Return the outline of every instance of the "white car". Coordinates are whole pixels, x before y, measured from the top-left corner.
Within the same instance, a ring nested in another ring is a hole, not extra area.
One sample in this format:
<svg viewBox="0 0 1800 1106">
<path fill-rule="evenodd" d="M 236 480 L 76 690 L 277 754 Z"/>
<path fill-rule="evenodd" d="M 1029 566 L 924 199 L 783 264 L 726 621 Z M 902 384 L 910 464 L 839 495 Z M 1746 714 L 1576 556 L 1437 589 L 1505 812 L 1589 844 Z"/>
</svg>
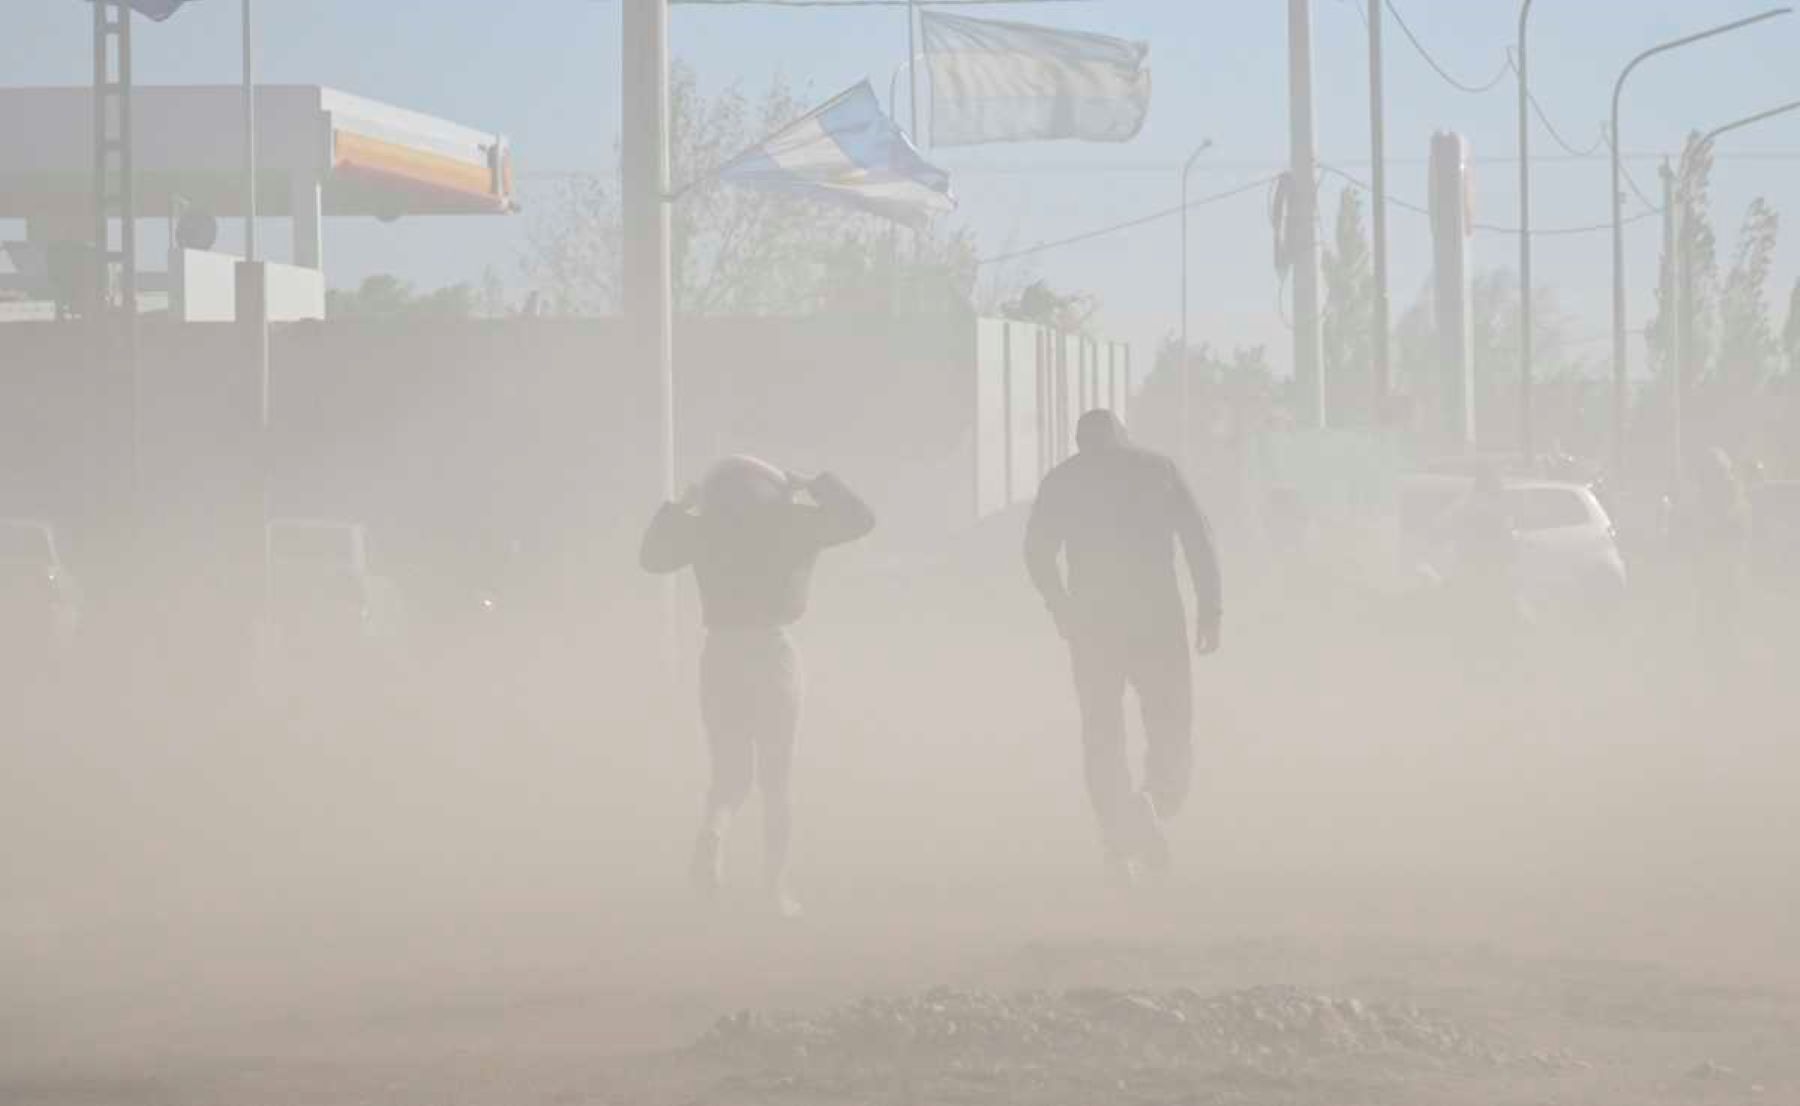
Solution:
<svg viewBox="0 0 1800 1106">
<path fill-rule="evenodd" d="M 1626 594 L 1628 570 L 1619 549 L 1612 520 L 1591 488 L 1580 483 L 1526 479 L 1506 481 L 1504 493 L 1518 548 L 1518 575 L 1521 597 L 1532 616 L 1548 621 L 1579 620 L 1607 612 Z M 1472 480 L 1454 476 L 1428 475 L 1402 480 L 1399 510 L 1402 560 L 1430 566 L 1442 577 L 1455 571 L 1448 557 L 1445 527 L 1471 491 Z"/>
</svg>

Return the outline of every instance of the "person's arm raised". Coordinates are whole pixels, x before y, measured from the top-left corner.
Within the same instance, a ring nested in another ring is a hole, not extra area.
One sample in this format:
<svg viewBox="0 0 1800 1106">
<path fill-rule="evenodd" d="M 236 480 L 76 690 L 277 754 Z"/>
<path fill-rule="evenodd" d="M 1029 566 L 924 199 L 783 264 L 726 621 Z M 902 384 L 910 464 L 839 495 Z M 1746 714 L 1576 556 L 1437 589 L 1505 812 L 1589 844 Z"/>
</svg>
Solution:
<svg viewBox="0 0 1800 1106">
<path fill-rule="evenodd" d="M 805 491 L 817 506 L 808 513 L 813 530 L 812 537 L 821 548 L 857 541 L 872 532 L 876 524 L 875 516 L 868 504 L 839 479 L 829 472 L 810 478 L 790 477 L 790 484 L 797 490 Z"/>
</svg>

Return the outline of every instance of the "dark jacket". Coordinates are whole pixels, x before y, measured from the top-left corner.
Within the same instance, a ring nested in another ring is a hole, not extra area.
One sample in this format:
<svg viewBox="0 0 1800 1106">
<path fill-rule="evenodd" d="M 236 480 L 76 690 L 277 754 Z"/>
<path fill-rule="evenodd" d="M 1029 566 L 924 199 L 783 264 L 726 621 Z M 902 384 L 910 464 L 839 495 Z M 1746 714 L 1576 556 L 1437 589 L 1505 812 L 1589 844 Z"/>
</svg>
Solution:
<svg viewBox="0 0 1800 1106">
<path fill-rule="evenodd" d="M 644 570 L 665 575 L 691 566 L 695 570 L 706 626 L 713 628 L 753 628 L 786 626 L 805 614 L 812 571 L 818 554 L 826 548 L 858 539 L 872 531 L 876 520 L 868 506 L 836 478 L 823 474 L 808 487 L 814 504 L 783 501 L 753 511 L 731 514 L 696 514 L 672 502 L 660 508 L 644 537 L 639 558 Z"/>
<path fill-rule="evenodd" d="M 1131 445 L 1082 451 L 1045 477 L 1027 527 L 1025 555 L 1031 578 L 1066 633 L 1099 632 L 1152 633 L 1183 628 L 1185 620 L 1175 568 L 1175 542 L 1179 538 L 1194 590 L 1199 621 L 1217 621 L 1222 611 L 1220 572 L 1210 529 L 1184 477 L 1169 458 Z M 1068 563 L 1066 580 L 1057 560 L 1060 553 Z"/>
</svg>

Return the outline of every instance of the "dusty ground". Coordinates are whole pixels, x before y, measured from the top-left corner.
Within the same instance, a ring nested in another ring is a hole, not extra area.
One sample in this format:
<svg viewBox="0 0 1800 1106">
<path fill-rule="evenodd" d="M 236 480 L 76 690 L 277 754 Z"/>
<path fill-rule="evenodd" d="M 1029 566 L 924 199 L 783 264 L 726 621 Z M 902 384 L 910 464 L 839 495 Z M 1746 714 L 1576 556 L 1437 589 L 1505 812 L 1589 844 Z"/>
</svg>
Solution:
<svg viewBox="0 0 1800 1106">
<path fill-rule="evenodd" d="M 579 693 L 545 652 L 513 670 L 421 675 L 373 702 L 297 708 L 274 718 L 232 704 L 147 692 L 130 701 L 41 687 L 7 740 L 0 807 L 0 1103 L 11 1105 L 706 1103 L 1591 1103 L 1800 1101 L 1800 848 L 1792 831 L 1796 738 L 1785 639 L 1765 636 L 1729 679 L 1697 669 L 1666 616 L 1651 611 L 1608 640 L 1534 650 L 1530 663 L 1474 674 L 1441 643 L 1399 645 L 1386 627 L 1307 611 L 1235 622 L 1227 655 L 1201 669 L 1205 716 L 1195 800 L 1175 827 L 1181 867 L 1170 888 L 1122 899 L 1100 887 L 1058 646 L 1015 592 L 945 633 L 927 607 L 835 596 L 828 580 L 805 638 L 814 690 L 800 780 L 804 922 L 775 922 L 745 893 L 698 911 L 678 883 L 703 766 L 690 708 L 626 659 L 596 663 Z M 755 869 L 754 807 L 734 845 L 740 883 Z"/>
</svg>

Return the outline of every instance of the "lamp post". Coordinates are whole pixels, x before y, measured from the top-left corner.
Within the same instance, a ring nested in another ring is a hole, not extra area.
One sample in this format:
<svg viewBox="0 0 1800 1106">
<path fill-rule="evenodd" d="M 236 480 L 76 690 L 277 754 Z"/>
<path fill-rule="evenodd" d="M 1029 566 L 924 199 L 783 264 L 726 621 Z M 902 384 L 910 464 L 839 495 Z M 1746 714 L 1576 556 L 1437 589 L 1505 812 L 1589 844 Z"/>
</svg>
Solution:
<svg viewBox="0 0 1800 1106">
<path fill-rule="evenodd" d="M 1187 472 L 1191 456 L 1191 384 L 1189 366 L 1189 220 L 1188 199 L 1191 173 L 1197 161 L 1213 146 L 1212 139 L 1205 139 L 1189 156 L 1183 166 L 1180 183 L 1180 321 L 1181 347 L 1177 364 L 1180 387 L 1180 448 L 1183 471 Z"/>
<path fill-rule="evenodd" d="M 1614 482 L 1623 481 L 1626 424 L 1629 396 L 1627 372 L 1626 305 L 1621 177 L 1620 104 L 1625 83 L 1638 66 L 1652 57 L 1790 13 L 1791 7 L 1780 7 L 1653 46 L 1632 58 L 1619 74 L 1612 93 L 1609 138 L 1611 149 L 1611 215 L 1613 255 L 1613 353 L 1614 369 L 1613 476 Z"/>
<path fill-rule="evenodd" d="M 1529 141 L 1529 122 L 1530 94 L 1528 70 L 1528 22 L 1533 0 L 1521 0 L 1516 43 L 1516 71 L 1518 82 L 1518 140 L 1520 183 L 1519 212 L 1520 346 L 1520 422 L 1519 435 L 1521 454 L 1528 465 L 1534 454 L 1533 421 L 1534 358 L 1533 353 L 1533 302 L 1531 215 L 1531 171 Z"/>
</svg>

